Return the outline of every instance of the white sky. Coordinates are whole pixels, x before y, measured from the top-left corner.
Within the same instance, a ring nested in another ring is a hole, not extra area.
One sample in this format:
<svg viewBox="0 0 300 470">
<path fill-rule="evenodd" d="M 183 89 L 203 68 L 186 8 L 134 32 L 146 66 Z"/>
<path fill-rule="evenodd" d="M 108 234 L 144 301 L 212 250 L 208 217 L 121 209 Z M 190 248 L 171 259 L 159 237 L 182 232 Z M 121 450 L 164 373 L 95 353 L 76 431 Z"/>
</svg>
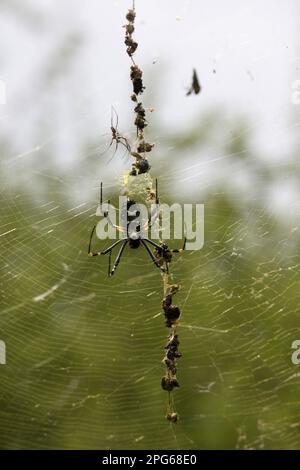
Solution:
<svg viewBox="0 0 300 470">
<path fill-rule="evenodd" d="M 250 117 L 249 125 L 254 133 L 253 145 L 267 158 L 279 158 L 291 150 L 296 134 L 300 108 L 291 103 L 292 83 L 300 79 L 299 32 L 299 8 L 297 0 L 225 0 L 136 0 L 137 16 L 136 37 L 140 45 L 135 61 L 145 70 L 145 84 L 148 76 L 156 82 L 159 92 L 155 97 L 148 88 L 145 98 L 156 110 L 156 119 L 173 129 L 188 127 L 191 120 L 212 108 L 225 108 L 230 115 L 240 113 Z M 0 60 L 0 78 L 5 80 L 7 88 L 7 104 L 0 107 L 2 132 L 13 139 L 17 154 L 25 152 L 40 144 L 37 127 L 42 126 L 48 131 L 61 158 L 72 161 L 78 146 L 78 139 L 89 136 L 96 139 L 98 135 L 108 132 L 111 103 L 117 106 L 123 128 L 128 129 L 131 125 L 128 70 L 129 64 L 123 43 L 124 31 L 121 27 L 130 0 L 88 0 L 84 2 L 71 0 L 33 0 L 24 6 L 21 1 L 15 0 L 2 7 L 1 32 L 2 53 Z M 81 37 L 78 56 L 63 61 L 55 77 L 46 87 L 43 83 L 49 72 L 49 59 L 59 56 L 62 40 L 73 33 Z M 186 98 L 185 91 L 190 82 L 193 67 L 197 68 L 203 88 L 201 96 Z M 26 23 L 19 15 L 28 5 L 34 13 L 31 17 L 28 13 Z M 42 20 L 40 25 L 36 18 Z"/>
</svg>

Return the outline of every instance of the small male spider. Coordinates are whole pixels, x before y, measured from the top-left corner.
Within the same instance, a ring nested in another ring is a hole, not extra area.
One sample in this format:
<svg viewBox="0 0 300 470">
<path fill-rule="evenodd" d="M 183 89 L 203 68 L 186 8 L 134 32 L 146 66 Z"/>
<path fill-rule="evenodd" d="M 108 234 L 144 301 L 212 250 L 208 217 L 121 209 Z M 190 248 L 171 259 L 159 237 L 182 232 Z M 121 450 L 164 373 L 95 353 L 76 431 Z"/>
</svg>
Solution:
<svg viewBox="0 0 300 470">
<path fill-rule="evenodd" d="M 132 229 L 131 224 L 132 220 L 137 220 L 137 214 L 130 211 L 130 209 L 136 202 L 127 197 L 126 207 L 127 223 L 126 228 L 114 224 L 110 219 L 108 212 L 104 212 L 104 216 L 112 226 L 122 233 L 126 233 L 126 237 L 119 240 L 114 243 L 105 250 L 98 252 L 92 250 L 92 239 L 96 228 L 96 224 L 93 228 L 90 237 L 88 248 L 88 256 L 96 256 L 109 254 L 108 276 L 112 276 L 115 272 L 120 261 L 123 253 L 127 244 L 130 248 L 135 249 L 139 248 L 139 246 L 143 246 L 146 250 L 154 264 L 157 267 L 163 272 L 168 272 L 168 265 L 172 257 L 172 253 L 179 253 L 185 249 L 186 240 L 185 239 L 183 249 L 178 249 L 172 250 L 162 241 L 158 244 L 147 238 L 142 237 L 141 228 L 139 224 L 136 225 L 135 229 Z M 112 269 L 111 268 L 111 257 L 113 248 L 121 244 L 121 247 L 115 259 Z M 158 211 L 154 216 L 151 214 L 143 229 L 149 228 L 158 216 Z M 102 207 L 103 201 L 103 196 L 102 183 L 101 181 L 100 190 L 100 207 Z M 159 203 L 157 181 L 156 179 L 156 205 L 160 204 Z M 154 254 L 151 250 L 148 244 L 152 245 L 155 249 Z"/>
<path fill-rule="evenodd" d="M 111 141 L 107 150 L 111 147 L 114 141 L 115 141 L 115 152 L 113 153 L 116 153 L 119 144 L 123 145 L 128 152 L 131 153 L 131 147 L 127 139 L 119 133 L 118 128 L 118 115 L 114 107 L 112 105 L 111 112 L 111 128 L 112 136 Z M 114 126 L 114 123 L 114 117 L 116 118 L 116 122 Z"/>
</svg>

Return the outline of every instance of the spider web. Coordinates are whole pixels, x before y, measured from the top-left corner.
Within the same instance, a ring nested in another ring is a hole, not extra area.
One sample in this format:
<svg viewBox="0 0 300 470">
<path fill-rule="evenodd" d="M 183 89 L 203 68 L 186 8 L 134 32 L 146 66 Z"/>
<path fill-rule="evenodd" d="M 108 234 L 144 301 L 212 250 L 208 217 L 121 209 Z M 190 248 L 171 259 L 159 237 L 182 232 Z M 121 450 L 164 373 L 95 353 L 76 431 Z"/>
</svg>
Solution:
<svg viewBox="0 0 300 470">
<path fill-rule="evenodd" d="M 213 192 L 204 198 L 206 215 L 206 241 L 201 252 L 187 252 L 172 263 L 173 278 L 183 286 L 176 299 L 183 312 L 179 330 L 183 356 L 179 364 L 180 389 L 175 394 L 176 408 L 180 416 L 180 424 L 174 429 L 164 422 L 166 397 L 159 384 L 163 369 L 161 362 L 167 331 L 163 323 L 160 305 L 162 290 L 160 275 L 143 252 L 126 253 L 114 278 L 107 279 L 107 259 L 87 259 L 86 251 L 89 234 L 95 219 L 98 194 L 97 181 L 90 170 L 83 176 L 52 177 L 50 169 L 45 169 L 43 179 L 38 169 L 31 177 L 47 187 L 47 202 L 36 202 L 33 194 L 2 182 L 1 205 L 1 334 L 6 342 L 8 353 L 7 365 L 1 368 L 1 422 L 3 447 L 72 448 L 195 448 L 224 447 L 259 448 L 280 447 L 295 448 L 298 444 L 299 405 L 297 397 L 299 379 L 297 371 L 290 361 L 290 346 L 298 333 L 299 317 L 297 304 L 299 287 L 298 229 L 292 224 L 279 225 L 264 207 L 237 208 L 223 191 Z M 69 206 L 64 196 L 66 187 L 80 187 L 83 179 L 94 184 L 94 197 Z M 174 170 L 173 177 L 163 176 L 163 188 L 171 187 L 182 173 Z"/>
<path fill-rule="evenodd" d="M 86 255 L 90 231 L 96 220 L 100 178 L 104 181 L 105 197 L 116 198 L 120 189 L 119 177 L 130 164 L 120 150 L 108 164 L 112 155 L 104 153 L 111 136 L 99 136 L 109 125 L 109 113 L 91 112 L 92 100 L 103 91 L 101 86 L 71 109 L 76 117 L 68 122 L 65 111 L 62 130 L 53 123 L 60 110 L 55 108 L 49 120 L 45 119 L 37 136 L 24 142 L 19 133 L 16 144 L 9 132 L 11 118 L 17 119 L 16 114 L 3 118 L 6 134 L 2 136 L 0 231 L 1 288 L 0 337 L 7 345 L 7 364 L 0 367 L 0 419 L 2 448 L 122 449 L 277 448 L 299 448 L 299 370 L 291 362 L 291 344 L 299 335 L 299 223 L 297 198 L 288 193 L 286 205 L 274 205 L 274 195 L 287 180 L 291 189 L 299 170 L 292 157 L 283 164 L 268 163 L 252 149 L 249 140 L 257 127 L 219 110 L 201 114 L 201 120 L 193 118 L 185 128 L 170 129 L 153 116 L 148 135 L 150 141 L 156 141 L 156 149 L 151 156 L 152 176 L 158 176 L 162 202 L 205 203 L 205 246 L 200 252 L 187 252 L 172 261 L 173 280 L 182 286 L 175 299 L 182 311 L 179 332 L 181 357 L 178 366 L 179 389 L 173 394 L 180 421 L 175 427 L 165 421 L 167 397 L 159 384 L 165 369 L 161 363 L 168 331 L 164 324 L 161 307 L 162 289 L 160 274 L 143 251 L 126 251 L 114 278 L 107 279 L 107 258 L 89 259 Z M 102 128 L 91 134 L 90 126 L 101 120 Z M 73 159 L 61 161 L 64 152 L 73 150 Z M 123 124 L 122 132 L 132 138 L 131 126 Z M 290 129 L 300 124 L 296 115 Z M 42 93 L 44 107 L 50 104 Z M 99 250 L 107 245 L 98 241 Z M 41 114 L 33 113 L 32 122 Z M 69 142 L 70 133 L 77 136 Z"/>
</svg>

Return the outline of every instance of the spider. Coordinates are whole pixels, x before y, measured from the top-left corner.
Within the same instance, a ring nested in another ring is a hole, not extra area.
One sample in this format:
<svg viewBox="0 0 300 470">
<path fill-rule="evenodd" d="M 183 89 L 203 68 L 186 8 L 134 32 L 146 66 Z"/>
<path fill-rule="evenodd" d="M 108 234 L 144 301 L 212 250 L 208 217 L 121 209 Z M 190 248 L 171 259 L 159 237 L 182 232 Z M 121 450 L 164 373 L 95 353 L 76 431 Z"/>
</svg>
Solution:
<svg viewBox="0 0 300 470">
<path fill-rule="evenodd" d="M 104 217 L 107 217 L 109 223 L 119 231 L 123 233 L 126 231 L 126 237 L 117 241 L 104 250 L 99 252 L 92 250 L 92 239 L 96 228 L 96 224 L 93 228 L 91 232 L 88 248 L 88 256 L 92 257 L 109 254 L 108 275 L 110 277 L 114 274 L 120 262 L 123 253 L 127 244 L 131 249 L 136 249 L 143 245 L 155 266 L 159 268 L 163 272 L 168 272 L 168 265 L 170 262 L 172 257 L 172 253 L 177 253 L 181 252 L 185 249 L 186 237 L 184 241 L 184 245 L 182 249 L 177 249 L 171 250 L 166 243 L 161 241 L 159 244 L 147 238 L 141 237 L 141 228 L 139 224 L 133 230 L 129 224 L 134 220 L 136 220 L 136 213 L 130 212 L 130 208 L 136 203 L 132 199 L 127 198 L 126 206 L 127 224 L 126 228 L 116 225 L 110 220 L 108 212 L 104 212 Z M 121 246 L 115 260 L 111 270 L 111 259 L 112 251 L 117 245 L 121 245 Z M 148 220 L 144 227 L 145 228 L 149 228 L 157 217 L 158 215 L 158 211 L 154 216 L 150 215 Z M 100 207 L 102 206 L 103 200 L 103 193 L 102 182 L 100 188 Z M 157 181 L 156 179 L 156 205 L 160 204 L 159 203 Z M 155 250 L 153 254 L 149 246 L 149 245 L 153 246 Z"/>
<path fill-rule="evenodd" d="M 121 135 L 118 130 L 118 115 L 114 107 L 112 105 L 111 112 L 111 130 L 112 136 L 111 141 L 107 150 L 109 150 L 115 140 L 115 147 L 114 156 L 118 148 L 119 143 L 120 144 L 124 146 L 127 152 L 131 153 L 131 147 L 129 143 L 128 139 Z M 116 119 L 115 126 L 114 124 L 114 116 Z"/>
</svg>

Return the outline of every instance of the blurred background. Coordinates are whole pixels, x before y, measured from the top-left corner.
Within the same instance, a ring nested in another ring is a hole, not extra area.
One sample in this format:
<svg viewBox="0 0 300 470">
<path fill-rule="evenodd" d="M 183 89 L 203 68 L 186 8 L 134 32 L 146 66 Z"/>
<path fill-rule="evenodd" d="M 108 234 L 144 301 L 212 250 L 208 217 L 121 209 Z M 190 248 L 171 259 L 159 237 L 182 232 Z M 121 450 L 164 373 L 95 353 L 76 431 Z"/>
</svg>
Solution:
<svg viewBox="0 0 300 470">
<path fill-rule="evenodd" d="M 1 85 L 0 124 L 0 339 L 6 343 L 7 365 L 0 365 L 0 448 L 170 449 L 271 448 L 300 448 L 300 366 L 291 364 L 292 342 L 299 338 L 300 315 L 299 308 L 299 178 L 300 68 L 299 5 L 297 1 L 179 0 L 136 0 L 136 34 L 139 48 L 134 59 L 144 70 L 144 105 L 155 109 L 148 117 L 147 138 L 156 145 L 150 156 L 153 177 L 158 177 L 162 202 L 197 203 L 205 204 L 205 244 L 201 252 L 187 252 L 172 263 L 173 280 L 182 286 L 175 299 L 183 312 L 179 332 L 182 355 L 178 375 L 181 386 L 174 395 L 180 421 L 174 427 L 165 420 L 167 397 L 159 384 L 165 368 L 161 365 L 167 333 L 160 307 L 162 288 L 160 276 L 143 251 L 125 253 L 115 277 L 107 280 L 107 259 L 86 257 L 89 235 L 96 218 L 100 179 L 104 182 L 106 197 L 116 198 L 120 190 L 120 175 L 130 167 L 130 159 L 106 150 L 110 141 L 111 105 L 118 111 L 120 132 L 130 139 L 134 137 L 129 60 L 123 44 L 125 16 L 132 0 L 79 2 L 40 0 L 0 0 L 0 81 Z M 185 96 L 195 67 L 203 89 L 199 95 Z"/>
</svg>

